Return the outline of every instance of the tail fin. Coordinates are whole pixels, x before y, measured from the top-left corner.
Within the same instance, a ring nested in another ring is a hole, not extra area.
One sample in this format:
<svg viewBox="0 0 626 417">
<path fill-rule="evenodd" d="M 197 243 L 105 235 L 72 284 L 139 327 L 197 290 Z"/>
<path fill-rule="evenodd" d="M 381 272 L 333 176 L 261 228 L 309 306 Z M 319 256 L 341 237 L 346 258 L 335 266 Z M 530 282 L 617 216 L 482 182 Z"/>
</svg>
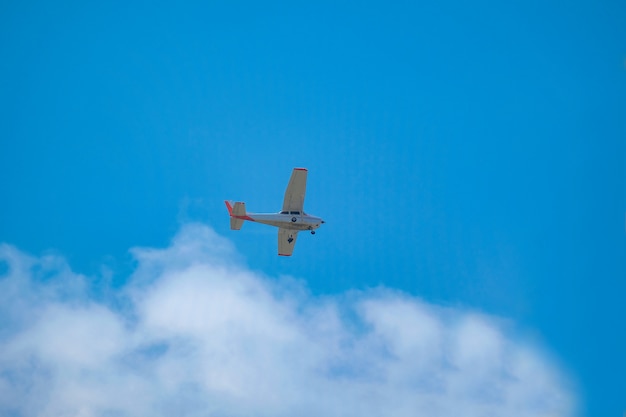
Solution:
<svg viewBox="0 0 626 417">
<path fill-rule="evenodd" d="M 246 216 L 245 203 L 239 202 L 234 203 L 234 207 L 230 201 L 225 201 L 225 203 L 229 212 L 230 218 L 230 226 L 231 230 L 240 230 L 243 224 L 244 220 Z"/>
</svg>

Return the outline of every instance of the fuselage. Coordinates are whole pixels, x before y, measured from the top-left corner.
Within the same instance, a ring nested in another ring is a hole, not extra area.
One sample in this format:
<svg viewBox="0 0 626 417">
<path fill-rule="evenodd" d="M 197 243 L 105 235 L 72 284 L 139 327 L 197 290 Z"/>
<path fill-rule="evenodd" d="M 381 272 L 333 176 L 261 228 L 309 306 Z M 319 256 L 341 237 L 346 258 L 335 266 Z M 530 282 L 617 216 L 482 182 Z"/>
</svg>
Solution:
<svg viewBox="0 0 626 417">
<path fill-rule="evenodd" d="M 320 227 L 324 222 L 321 218 L 301 212 L 294 211 L 292 212 L 268 213 L 246 213 L 245 217 L 234 216 L 234 217 L 287 229 L 300 231 L 307 230 L 314 230 Z"/>
</svg>

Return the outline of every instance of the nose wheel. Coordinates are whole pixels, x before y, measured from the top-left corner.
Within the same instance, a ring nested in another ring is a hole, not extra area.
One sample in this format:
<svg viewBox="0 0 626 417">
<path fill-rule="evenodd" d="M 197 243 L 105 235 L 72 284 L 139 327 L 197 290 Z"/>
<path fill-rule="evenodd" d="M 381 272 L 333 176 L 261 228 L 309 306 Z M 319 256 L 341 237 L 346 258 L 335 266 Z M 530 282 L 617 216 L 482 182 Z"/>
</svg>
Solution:
<svg viewBox="0 0 626 417">
<path fill-rule="evenodd" d="M 311 230 L 311 234 L 314 235 L 316 232 L 313 230 Z"/>
</svg>

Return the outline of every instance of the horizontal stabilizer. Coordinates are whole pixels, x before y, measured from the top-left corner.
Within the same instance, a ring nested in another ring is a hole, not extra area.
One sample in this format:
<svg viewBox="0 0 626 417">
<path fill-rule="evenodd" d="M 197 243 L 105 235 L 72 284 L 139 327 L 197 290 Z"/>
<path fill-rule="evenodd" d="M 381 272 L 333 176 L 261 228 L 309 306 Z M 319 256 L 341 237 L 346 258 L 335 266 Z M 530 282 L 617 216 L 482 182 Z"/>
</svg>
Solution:
<svg viewBox="0 0 626 417">
<path fill-rule="evenodd" d="M 244 220 L 238 218 L 232 217 L 230 219 L 230 226 L 231 230 L 240 230 L 243 224 Z"/>
<path fill-rule="evenodd" d="M 229 212 L 230 218 L 230 226 L 231 230 L 240 230 L 244 222 L 247 218 L 246 214 L 245 203 L 241 202 L 237 202 L 233 204 L 229 201 L 225 201 L 225 203 Z"/>
<path fill-rule="evenodd" d="M 246 212 L 245 203 L 243 202 L 236 202 L 233 207 L 232 214 L 233 216 L 244 217 L 246 216 Z"/>
</svg>

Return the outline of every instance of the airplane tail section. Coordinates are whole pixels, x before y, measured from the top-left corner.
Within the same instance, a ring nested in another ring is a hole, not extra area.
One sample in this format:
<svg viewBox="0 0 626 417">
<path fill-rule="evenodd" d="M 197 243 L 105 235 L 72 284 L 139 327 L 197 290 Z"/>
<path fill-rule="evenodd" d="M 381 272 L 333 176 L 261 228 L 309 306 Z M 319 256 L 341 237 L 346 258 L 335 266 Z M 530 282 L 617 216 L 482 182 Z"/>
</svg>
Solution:
<svg viewBox="0 0 626 417">
<path fill-rule="evenodd" d="M 229 201 L 225 201 L 230 217 L 230 226 L 231 230 L 240 230 L 243 224 L 244 220 L 248 220 L 248 216 L 246 214 L 245 203 L 241 202 L 235 202 L 234 205 Z"/>
</svg>

